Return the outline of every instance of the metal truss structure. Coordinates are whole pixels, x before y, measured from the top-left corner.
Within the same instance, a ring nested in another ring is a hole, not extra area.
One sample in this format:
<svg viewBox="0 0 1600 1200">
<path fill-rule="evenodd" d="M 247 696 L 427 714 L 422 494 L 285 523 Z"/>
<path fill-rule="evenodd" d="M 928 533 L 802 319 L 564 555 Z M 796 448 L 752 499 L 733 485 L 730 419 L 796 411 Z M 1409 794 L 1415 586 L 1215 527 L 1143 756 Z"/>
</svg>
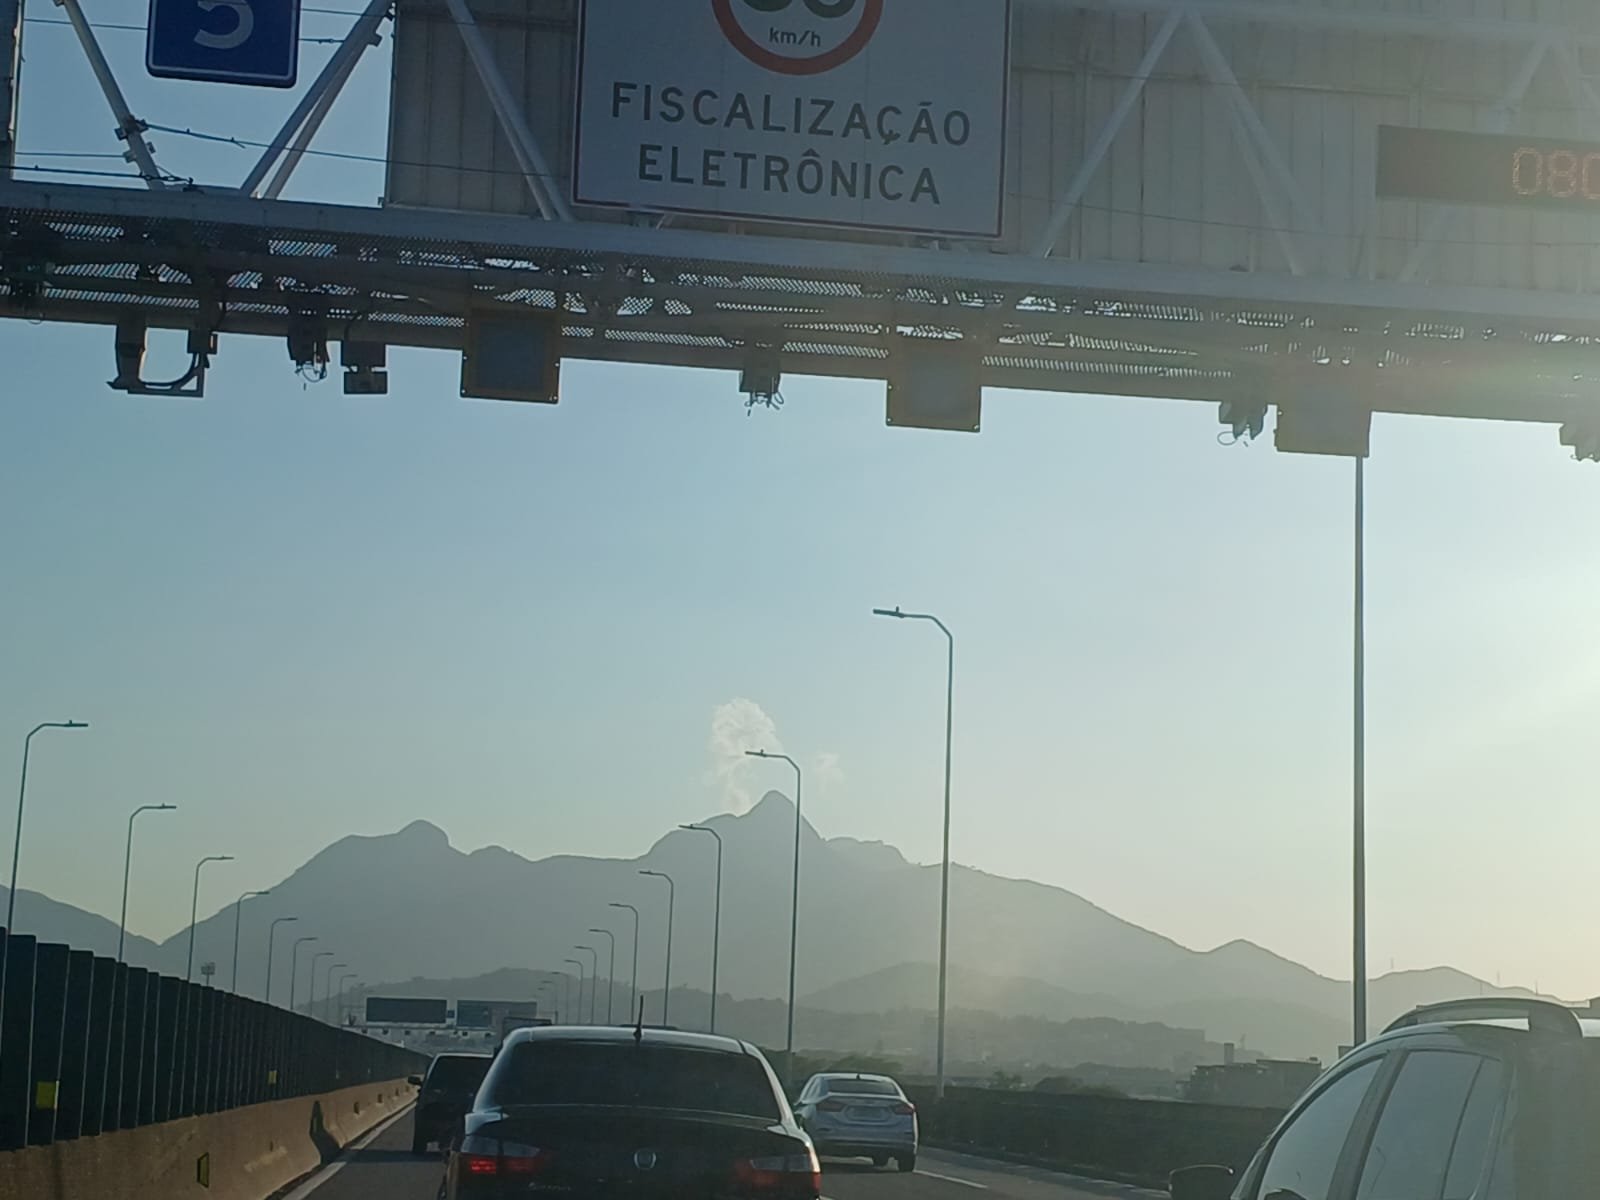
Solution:
<svg viewBox="0 0 1600 1200">
<path fill-rule="evenodd" d="M 1441 205 L 1418 235 L 1399 278 L 1379 278 L 1357 258 L 1344 278 L 1307 274 L 1299 237 L 1316 231 L 1314 211 L 1210 29 L 1221 23 L 1383 33 L 1453 43 L 1516 48 L 1525 57 L 1489 127 L 1505 129 L 1536 72 L 1555 69 L 1599 127 L 1600 100 L 1579 67 L 1600 46 L 1600 34 L 1515 21 L 1245 0 L 1058 0 L 1068 8 L 1158 17 L 1144 55 L 1027 253 L 997 253 L 983 244 L 871 243 L 748 234 L 731 229 L 673 227 L 644 213 L 629 222 L 578 219 L 548 182 L 550 157 L 523 121 L 465 0 L 446 0 L 540 215 L 519 216 L 347 207 L 279 199 L 357 63 L 391 16 L 390 0 L 372 0 L 238 189 L 178 187 L 159 170 L 75 0 L 58 0 L 73 19 L 145 189 L 0 181 L 0 315 L 40 320 L 187 330 L 203 378 L 217 333 L 286 337 L 297 360 L 330 343 L 461 349 L 469 315 L 487 310 L 542 310 L 559 316 L 564 357 L 735 369 L 776 350 L 784 373 L 884 379 L 897 353 L 923 339 L 971 341 L 989 386 L 1254 404 L 1290 403 L 1305 388 L 1334 387 L 1371 411 L 1600 425 L 1600 295 L 1429 283 L 1429 256 L 1461 212 Z M 1158 63 L 1184 30 L 1231 107 L 1239 149 L 1276 233 L 1287 271 L 1189 269 L 1060 257 L 1061 238 Z"/>
</svg>

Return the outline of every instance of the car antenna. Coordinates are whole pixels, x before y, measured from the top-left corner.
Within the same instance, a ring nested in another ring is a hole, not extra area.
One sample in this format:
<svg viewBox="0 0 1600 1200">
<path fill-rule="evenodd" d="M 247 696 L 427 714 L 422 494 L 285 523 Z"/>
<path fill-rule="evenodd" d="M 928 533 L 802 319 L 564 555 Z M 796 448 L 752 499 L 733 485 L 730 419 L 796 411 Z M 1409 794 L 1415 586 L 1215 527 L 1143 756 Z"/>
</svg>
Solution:
<svg viewBox="0 0 1600 1200">
<path fill-rule="evenodd" d="M 636 1026 L 634 1032 L 634 1037 L 637 1045 L 642 1044 L 645 1000 L 642 996 L 639 999 L 639 1006 Z"/>
</svg>

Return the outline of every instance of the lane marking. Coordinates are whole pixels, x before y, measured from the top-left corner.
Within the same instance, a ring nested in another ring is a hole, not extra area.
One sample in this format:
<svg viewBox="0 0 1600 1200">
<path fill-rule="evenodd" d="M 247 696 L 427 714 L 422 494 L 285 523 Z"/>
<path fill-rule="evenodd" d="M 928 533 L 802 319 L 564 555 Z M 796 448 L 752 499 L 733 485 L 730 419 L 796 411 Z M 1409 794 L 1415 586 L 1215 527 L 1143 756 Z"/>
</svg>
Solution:
<svg viewBox="0 0 1600 1200">
<path fill-rule="evenodd" d="M 1063 1171 L 1057 1168 L 1008 1160 L 992 1159 L 958 1151 L 927 1149 L 926 1156 L 936 1161 L 942 1158 L 967 1168 L 1060 1187 L 1077 1188 L 1096 1194 L 1114 1198 L 1137 1197 L 1152 1200 L 1169 1200 L 1168 1191 Z"/>
<path fill-rule="evenodd" d="M 978 1190 L 989 1190 L 988 1185 L 951 1176 L 941 1174 L 918 1168 L 914 1173 L 918 1175 L 949 1183 L 955 1184 Z"/>
<path fill-rule="evenodd" d="M 369 1131 L 345 1146 L 338 1159 L 322 1168 L 304 1183 L 284 1196 L 281 1200 L 307 1200 L 314 1192 L 327 1183 L 349 1163 L 350 1155 L 367 1147 L 415 1107 L 414 1101 Z"/>
</svg>

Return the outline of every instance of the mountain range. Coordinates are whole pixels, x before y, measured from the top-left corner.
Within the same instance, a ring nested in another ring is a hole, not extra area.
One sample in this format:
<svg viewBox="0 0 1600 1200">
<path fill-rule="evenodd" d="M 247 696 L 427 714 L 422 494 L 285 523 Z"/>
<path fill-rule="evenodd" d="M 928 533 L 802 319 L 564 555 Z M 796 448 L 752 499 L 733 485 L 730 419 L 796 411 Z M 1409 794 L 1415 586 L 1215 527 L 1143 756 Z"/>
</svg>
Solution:
<svg viewBox="0 0 1600 1200">
<path fill-rule="evenodd" d="M 115 957 L 120 929 L 115 921 L 55 900 L 35 891 L 19 888 L 15 908 L 15 923 L 18 933 L 37 934 L 44 940 L 69 944 L 76 949 L 91 951 L 99 955 Z M 159 945 L 129 932 L 125 940 L 125 958 L 137 966 L 150 966 L 167 961 Z M 6 905 L 10 894 L 7 888 L 0 884 L 0 906 Z"/>
<path fill-rule="evenodd" d="M 435 825 L 418 821 L 391 835 L 341 838 L 242 910 L 239 990 L 260 996 L 266 978 L 268 925 L 273 917 L 294 915 L 293 935 L 319 939 L 301 955 L 296 1000 L 306 1002 L 309 952 L 326 948 L 371 984 L 478 977 L 505 967 L 564 972 L 579 943 L 597 947 L 602 977 L 609 972 L 610 943 L 596 926 L 616 932 L 618 986 L 631 982 L 632 916 L 611 903 L 633 904 L 641 914 L 638 978 L 641 990 L 660 992 L 666 969 L 669 898 L 672 910 L 672 983 L 709 991 L 716 847 L 705 834 L 675 829 L 637 860 L 558 856 L 529 860 L 497 846 L 463 853 Z M 1246 941 L 1199 952 L 1113 915 L 1071 891 L 956 865 L 951 875 L 951 1008 L 1054 1021 L 1088 1017 L 1157 1022 L 1281 1057 L 1330 1057 L 1347 1032 L 1350 987 Z M 863 1014 L 933 1009 L 939 902 L 939 867 L 909 863 L 892 845 L 822 837 L 803 824 L 798 980 L 807 1009 Z M 787 996 L 789 889 L 796 812 L 787 797 L 772 792 L 746 814 L 716 816 L 705 823 L 722 837 L 725 851 L 719 992 L 730 1002 Z M 1371 983 L 1372 1021 L 1377 1026 L 1419 1003 L 1460 995 L 1509 994 L 1453 969 L 1384 975 Z M 30 893 L 21 893 L 17 928 L 89 949 L 115 948 L 115 924 Z M 230 905 L 197 924 L 195 961 L 219 963 L 219 982 L 229 979 L 235 916 Z M 129 961 L 181 973 L 189 934 L 184 930 L 160 945 L 130 938 Z M 287 1000 L 290 936 L 280 931 L 273 975 L 274 1000 Z M 664 872 L 676 882 L 671 897 L 665 880 L 640 876 L 643 870 Z"/>
</svg>

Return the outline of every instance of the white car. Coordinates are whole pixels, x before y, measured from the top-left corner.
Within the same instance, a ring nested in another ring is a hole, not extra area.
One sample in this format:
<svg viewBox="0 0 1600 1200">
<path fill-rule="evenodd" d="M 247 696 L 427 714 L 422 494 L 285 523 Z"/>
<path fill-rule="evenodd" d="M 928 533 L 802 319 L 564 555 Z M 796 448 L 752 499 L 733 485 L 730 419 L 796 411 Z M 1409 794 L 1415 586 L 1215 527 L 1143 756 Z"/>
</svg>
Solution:
<svg viewBox="0 0 1600 1200">
<path fill-rule="evenodd" d="M 868 1157 L 879 1168 L 894 1160 L 900 1172 L 914 1171 L 918 1146 L 918 1127 L 915 1107 L 893 1079 L 881 1075 L 838 1073 L 825 1073 L 811 1076 L 794 1105 L 795 1116 L 812 1139 L 818 1154 L 835 1157 Z"/>
</svg>

